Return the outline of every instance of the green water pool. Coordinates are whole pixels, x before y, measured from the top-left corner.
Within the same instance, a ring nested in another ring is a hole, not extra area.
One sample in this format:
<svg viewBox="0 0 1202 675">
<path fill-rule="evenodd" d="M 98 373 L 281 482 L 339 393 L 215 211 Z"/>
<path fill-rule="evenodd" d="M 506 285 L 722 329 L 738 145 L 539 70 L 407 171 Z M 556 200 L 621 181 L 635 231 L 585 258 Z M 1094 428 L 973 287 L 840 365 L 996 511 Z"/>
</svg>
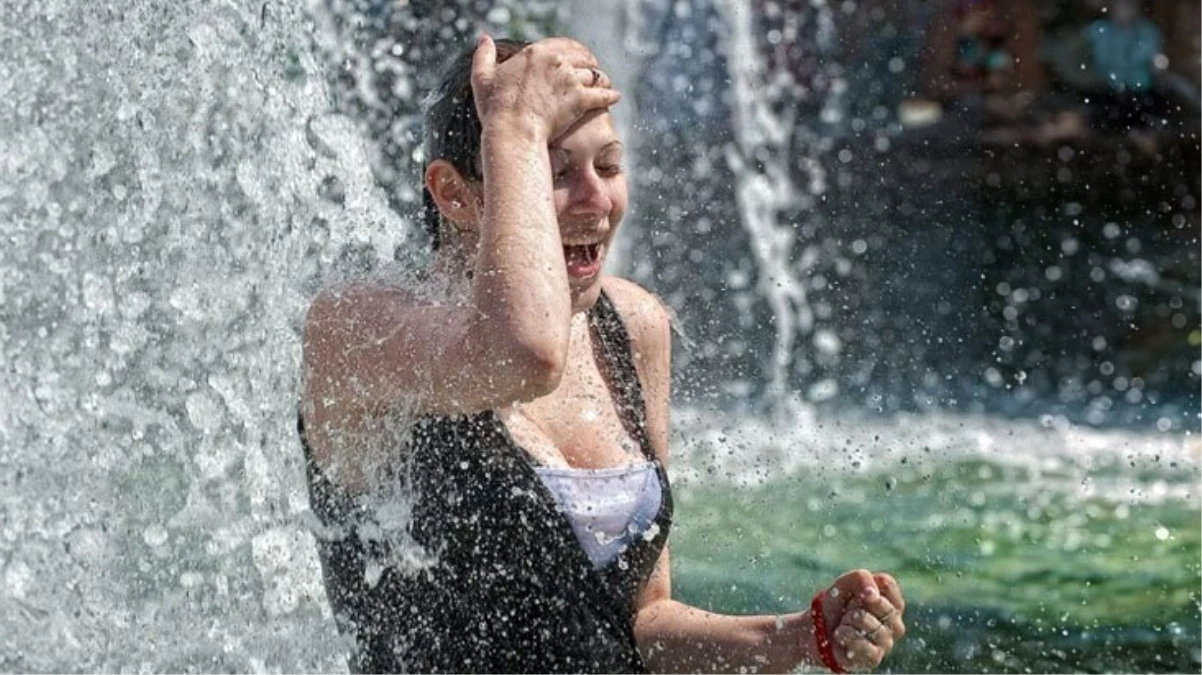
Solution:
<svg viewBox="0 0 1202 675">
<path fill-rule="evenodd" d="M 861 567 L 892 572 L 902 584 L 908 599 L 909 634 L 885 665 L 890 672 L 1199 672 L 1202 654 L 1199 596 L 1202 527 L 1195 472 L 1148 459 L 1095 467 L 1085 476 L 969 457 L 946 462 L 929 458 L 870 471 L 836 473 L 798 472 L 737 485 L 701 478 L 678 485 L 677 523 L 672 538 L 675 595 L 683 600 L 719 611 L 749 613 L 792 611 L 804 606 L 811 594 L 846 570 Z"/>
</svg>

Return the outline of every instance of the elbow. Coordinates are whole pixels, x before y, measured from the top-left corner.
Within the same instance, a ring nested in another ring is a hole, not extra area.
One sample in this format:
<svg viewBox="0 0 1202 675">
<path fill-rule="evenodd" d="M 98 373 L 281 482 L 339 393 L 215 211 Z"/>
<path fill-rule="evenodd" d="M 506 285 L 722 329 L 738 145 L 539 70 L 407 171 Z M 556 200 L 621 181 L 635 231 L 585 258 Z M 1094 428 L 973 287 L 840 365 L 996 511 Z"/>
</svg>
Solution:
<svg viewBox="0 0 1202 675">
<path fill-rule="evenodd" d="M 546 334 L 517 340 L 511 349 L 510 366 L 518 385 L 517 398 L 522 401 L 528 401 L 548 395 L 559 386 L 566 368 L 568 347 L 566 336 L 560 341 L 551 336 Z"/>
</svg>

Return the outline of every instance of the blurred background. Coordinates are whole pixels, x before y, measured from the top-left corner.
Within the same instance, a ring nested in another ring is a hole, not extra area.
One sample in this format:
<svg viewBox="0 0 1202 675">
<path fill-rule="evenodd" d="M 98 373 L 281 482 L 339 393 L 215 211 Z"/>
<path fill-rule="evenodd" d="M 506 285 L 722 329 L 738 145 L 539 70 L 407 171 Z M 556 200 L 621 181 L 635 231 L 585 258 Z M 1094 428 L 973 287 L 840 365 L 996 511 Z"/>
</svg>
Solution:
<svg viewBox="0 0 1202 675">
<path fill-rule="evenodd" d="M 845 568 L 891 569 L 909 592 L 912 632 L 884 669 L 908 672 L 1184 672 L 1202 668 L 1200 456 L 1200 77 L 1202 30 L 1197 1 L 894 0 L 765 2 L 760 0 L 444 1 L 325 0 L 181 3 L 167 10 L 146 0 L 93 5 L 53 0 L 30 7 L 10 4 L 0 34 L 0 501 L 0 671 L 344 671 L 344 644 L 334 630 L 315 557 L 295 421 L 300 327 L 309 298 L 322 286 L 353 276 L 402 277 L 426 261 L 420 224 L 420 106 L 443 64 L 481 31 L 529 39 L 567 33 L 590 44 L 627 98 L 615 111 L 626 141 L 632 206 L 610 271 L 637 279 L 674 309 L 674 585 L 679 598 L 723 612 L 790 612 Z"/>
</svg>

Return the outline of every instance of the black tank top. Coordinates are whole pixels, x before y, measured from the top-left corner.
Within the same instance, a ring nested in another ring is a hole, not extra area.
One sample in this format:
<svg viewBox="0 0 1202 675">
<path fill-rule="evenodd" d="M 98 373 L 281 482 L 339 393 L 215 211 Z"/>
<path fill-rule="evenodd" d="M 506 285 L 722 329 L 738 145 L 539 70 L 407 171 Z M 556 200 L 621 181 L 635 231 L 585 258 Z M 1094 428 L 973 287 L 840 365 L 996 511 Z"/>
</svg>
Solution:
<svg viewBox="0 0 1202 675">
<path fill-rule="evenodd" d="M 589 315 L 590 327 L 603 353 L 604 370 L 625 426 L 655 466 L 664 498 L 652 528 L 608 566 L 596 570 L 578 541 L 569 521 L 536 473 L 526 452 L 516 444 L 499 418 L 491 411 L 466 416 L 418 418 L 387 482 L 407 497 L 385 508 L 371 495 L 355 497 L 325 478 L 312 460 L 300 418 L 297 423 L 306 455 L 311 507 L 323 525 L 316 533 L 327 593 L 341 632 L 356 641 L 349 665 L 354 672 L 646 672 L 633 635 L 636 596 L 647 582 L 667 538 L 671 523 L 672 501 L 666 472 L 654 455 L 647 432 L 644 399 L 632 358 L 629 336 L 611 300 L 603 293 Z M 408 509 L 408 526 L 399 537 L 388 521 L 398 522 L 397 503 Z"/>
</svg>

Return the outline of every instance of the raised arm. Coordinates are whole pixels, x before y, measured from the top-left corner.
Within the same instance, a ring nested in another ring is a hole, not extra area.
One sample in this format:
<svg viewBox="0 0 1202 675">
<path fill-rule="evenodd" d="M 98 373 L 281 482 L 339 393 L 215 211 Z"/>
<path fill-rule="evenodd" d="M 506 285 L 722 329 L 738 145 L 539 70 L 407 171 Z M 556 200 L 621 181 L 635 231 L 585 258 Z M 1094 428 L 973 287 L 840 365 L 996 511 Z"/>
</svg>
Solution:
<svg viewBox="0 0 1202 675">
<path fill-rule="evenodd" d="M 435 159 L 427 173 L 427 184 L 441 211 L 460 228 L 471 247 L 463 273 L 471 272 L 471 290 L 466 303 L 433 305 L 399 289 L 363 284 L 325 292 L 312 303 L 304 331 L 305 402 L 303 412 L 316 459 L 326 463 L 334 453 L 355 452 L 354 444 L 333 442 L 400 407 L 415 413 L 471 413 L 541 396 L 557 386 L 567 354 L 571 304 L 552 191 L 548 145 L 586 114 L 615 104 L 620 95 L 595 76 L 596 59 L 579 43 L 558 38 L 533 44 L 498 66 L 494 42 L 485 36 L 478 45 L 472 63 L 471 86 L 482 130 L 480 158 L 481 182 L 473 182 L 460 175 L 449 162 Z M 360 479 L 349 461 L 344 482 L 355 484 Z"/>
</svg>

